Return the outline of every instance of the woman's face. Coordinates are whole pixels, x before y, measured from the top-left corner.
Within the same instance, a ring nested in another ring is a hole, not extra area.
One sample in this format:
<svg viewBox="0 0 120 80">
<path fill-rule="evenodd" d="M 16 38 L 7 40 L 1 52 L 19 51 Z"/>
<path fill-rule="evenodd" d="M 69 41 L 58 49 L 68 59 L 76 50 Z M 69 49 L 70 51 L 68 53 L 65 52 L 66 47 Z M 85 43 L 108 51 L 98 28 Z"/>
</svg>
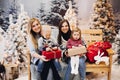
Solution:
<svg viewBox="0 0 120 80">
<path fill-rule="evenodd" d="M 62 25 L 61 30 L 63 33 L 67 33 L 69 29 L 67 22 L 64 22 Z"/>
<path fill-rule="evenodd" d="M 39 33 L 41 29 L 40 26 L 41 28 L 41 26 L 37 20 L 35 20 L 32 25 L 32 29 L 35 33 Z"/>
</svg>

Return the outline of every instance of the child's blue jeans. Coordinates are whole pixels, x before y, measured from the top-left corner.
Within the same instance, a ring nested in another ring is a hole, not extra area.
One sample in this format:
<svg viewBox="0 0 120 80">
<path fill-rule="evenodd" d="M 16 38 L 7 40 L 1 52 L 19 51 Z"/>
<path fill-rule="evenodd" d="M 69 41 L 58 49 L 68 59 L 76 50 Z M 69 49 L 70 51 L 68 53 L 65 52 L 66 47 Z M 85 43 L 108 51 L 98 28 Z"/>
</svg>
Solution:
<svg viewBox="0 0 120 80">
<path fill-rule="evenodd" d="M 87 57 L 83 56 L 79 58 L 79 68 L 80 80 L 85 80 L 86 74 L 86 63 L 85 65 L 86 58 Z M 67 67 L 67 71 L 66 69 L 64 80 L 70 80 L 71 70 L 71 66 L 70 61 Z"/>
</svg>

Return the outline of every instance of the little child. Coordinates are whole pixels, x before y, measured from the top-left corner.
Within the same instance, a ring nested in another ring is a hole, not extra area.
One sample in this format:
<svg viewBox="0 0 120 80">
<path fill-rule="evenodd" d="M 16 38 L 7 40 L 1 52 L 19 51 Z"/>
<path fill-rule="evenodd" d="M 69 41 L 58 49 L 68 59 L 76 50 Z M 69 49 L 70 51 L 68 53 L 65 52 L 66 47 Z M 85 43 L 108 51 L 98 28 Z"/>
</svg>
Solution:
<svg viewBox="0 0 120 80">
<path fill-rule="evenodd" d="M 80 29 L 76 27 L 76 28 L 72 30 L 71 34 L 71 38 L 69 39 L 67 43 L 67 47 L 68 49 L 82 46 L 81 33 Z M 71 68 L 71 73 L 74 74 L 78 74 L 79 63 L 79 59 L 82 55 L 83 57 L 83 54 L 81 54 L 77 55 L 71 56 L 71 62 L 70 60 Z M 68 54 L 69 54 L 69 53 L 68 52 Z"/>
<path fill-rule="evenodd" d="M 42 37 L 38 40 L 38 45 L 39 49 L 41 52 L 44 51 L 49 51 L 47 52 L 54 50 L 58 50 L 58 46 L 54 39 L 51 38 L 51 27 L 47 25 L 44 25 L 42 28 L 41 35 L 42 33 Z M 50 59 L 49 61 L 45 62 L 44 63 L 44 64 L 41 76 L 42 80 L 46 80 L 48 75 L 49 69 L 50 67 L 52 69 L 54 80 L 60 80 L 60 75 L 59 77 L 58 71 L 61 70 L 61 66 L 58 59 Z M 40 65 L 42 62 L 38 64 L 38 72 L 40 70 L 41 66 Z"/>
</svg>

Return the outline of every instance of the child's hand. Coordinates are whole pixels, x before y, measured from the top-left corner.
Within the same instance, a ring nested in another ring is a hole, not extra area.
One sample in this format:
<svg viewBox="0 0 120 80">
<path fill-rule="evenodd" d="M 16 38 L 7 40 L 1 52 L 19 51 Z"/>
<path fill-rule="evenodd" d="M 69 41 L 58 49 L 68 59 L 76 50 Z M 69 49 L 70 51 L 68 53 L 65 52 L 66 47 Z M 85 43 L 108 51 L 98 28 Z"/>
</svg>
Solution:
<svg viewBox="0 0 120 80">
<path fill-rule="evenodd" d="M 83 45 L 80 44 L 77 46 L 81 47 Z"/>
<path fill-rule="evenodd" d="M 47 46 L 46 51 L 52 51 L 52 50 L 49 46 L 48 48 Z"/>
<path fill-rule="evenodd" d="M 75 48 L 75 46 L 72 46 L 72 48 Z"/>
<path fill-rule="evenodd" d="M 58 49 L 58 47 L 54 47 L 51 49 L 56 50 Z"/>
</svg>

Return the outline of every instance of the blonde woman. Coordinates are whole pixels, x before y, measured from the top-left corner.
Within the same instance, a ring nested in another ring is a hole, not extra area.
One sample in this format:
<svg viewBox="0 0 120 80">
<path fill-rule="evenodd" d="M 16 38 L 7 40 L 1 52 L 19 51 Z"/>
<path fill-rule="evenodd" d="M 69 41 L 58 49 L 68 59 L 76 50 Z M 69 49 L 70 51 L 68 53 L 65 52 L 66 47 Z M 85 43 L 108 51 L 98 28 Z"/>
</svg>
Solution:
<svg viewBox="0 0 120 80">
<path fill-rule="evenodd" d="M 41 34 L 41 29 L 42 27 L 39 20 L 35 18 L 31 18 L 29 22 L 27 30 L 28 36 L 28 37 L 27 41 L 31 56 L 31 66 L 30 64 L 31 70 L 31 76 L 32 80 L 41 80 L 40 74 L 37 70 L 37 66 L 41 59 L 43 61 L 49 61 L 45 59 L 45 56 L 41 55 L 40 56 L 40 52 L 38 48 L 38 40 L 41 36 L 40 32 Z M 42 67 L 42 64 L 41 65 Z"/>
</svg>

